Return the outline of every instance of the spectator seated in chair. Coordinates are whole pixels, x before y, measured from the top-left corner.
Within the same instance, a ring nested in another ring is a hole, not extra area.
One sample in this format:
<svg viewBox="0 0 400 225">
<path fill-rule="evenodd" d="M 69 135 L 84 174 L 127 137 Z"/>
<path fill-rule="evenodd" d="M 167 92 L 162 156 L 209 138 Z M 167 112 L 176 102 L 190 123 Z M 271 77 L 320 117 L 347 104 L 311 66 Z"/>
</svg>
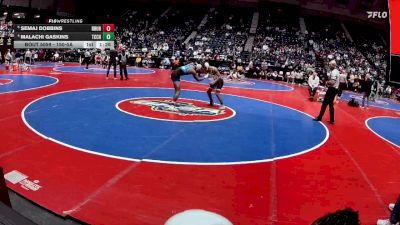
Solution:
<svg viewBox="0 0 400 225">
<path fill-rule="evenodd" d="M 319 86 L 320 81 L 318 75 L 317 77 L 317 73 L 314 71 L 313 70 L 309 71 L 309 73 L 310 75 L 308 80 L 309 92 L 309 98 L 312 102 L 314 99 L 314 97 Z"/>
</svg>

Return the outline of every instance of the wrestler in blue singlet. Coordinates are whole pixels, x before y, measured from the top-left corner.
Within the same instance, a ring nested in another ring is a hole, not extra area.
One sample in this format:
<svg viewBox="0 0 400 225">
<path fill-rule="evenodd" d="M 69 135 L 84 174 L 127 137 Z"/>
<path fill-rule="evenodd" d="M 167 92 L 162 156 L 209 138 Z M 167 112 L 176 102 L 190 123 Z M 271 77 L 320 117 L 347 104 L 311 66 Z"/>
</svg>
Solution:
<svg viewBox="0 0 400 225">
<path fill-rule="evenodd" d="M 196 66 L 193 64 L 189 64 L 182 66 L 171 72 L 171 79 L 173 83 L 175 91 L 174 97 L 173 98 L 173 102 L 176 102 L 178 99 L 180 95 L 181 90 L 180 85 L 180 77 L 184 75 L 191 75 L 198 81 L 200 81 L 204 79 L 204 77 L 200 77 L 198 73 L 198 72 L 201 68 L 201 65 Z"/>
<path fill-rule="evenodd" d="M 180 81 L 180 77 L 184 75 L 189 75 L 189 71 L 194 69 L 195 68 L 193 64 L 189 64 L 182 66 L 178 68 L 177 68 L 175 72 L 171 74 L 171 77 L 172 81 Z"/>
</svg>

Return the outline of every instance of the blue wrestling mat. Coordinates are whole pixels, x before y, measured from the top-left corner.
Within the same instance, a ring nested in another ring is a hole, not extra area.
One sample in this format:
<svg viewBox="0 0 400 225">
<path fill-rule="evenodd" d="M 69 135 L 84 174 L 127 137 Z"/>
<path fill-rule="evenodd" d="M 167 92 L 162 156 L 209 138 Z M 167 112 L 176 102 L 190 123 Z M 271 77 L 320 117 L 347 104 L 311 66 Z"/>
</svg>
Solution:
<svg viewBox="0 0 400 225">
<path fill-rule="evenodd" d="M 400 117 L 375 117 L 368 119 L 366 122 L 367 127 L 374 133 L 383 139 L 399 148 L 400 148 Z"/>
<path fill-rule="evenodd" d="M 10 75 L 2 75 L 4 74 L 0 75 L 0 94 L 4 93 L 8 93 L 24 91 L 29 90 L 46 87 L 57 83 L 58 79 L 49 76 L 39 75 L 16 74 Z"/>
<path fill-rule="evenodd" d="M 223 95 L 227 108 L 222 110 L 217 107 L 207 108 L 208 99 L 206 93 L 194 91 L 183 91 L 182 99 L 177 107 L 170 105 L 170 99 L 173 93 L 173 89 L 129 88 L 101 88 L 71 91 L 59 93 L 41 98 L 31 103 L 23 110 L 24 122 L 39 135 L 71 148 L 100 155 L 134 161 L 143 160 L 170 163 L 199 164 L 229 164 L 265 161 L 293 156 L 313 150 L 324 143 L 328 137 L 328 129 L 321 123 L 317 123 L 308 115 L 296 110 L 283 106 L 267 102 L 237 96 Z"/>
</svg>

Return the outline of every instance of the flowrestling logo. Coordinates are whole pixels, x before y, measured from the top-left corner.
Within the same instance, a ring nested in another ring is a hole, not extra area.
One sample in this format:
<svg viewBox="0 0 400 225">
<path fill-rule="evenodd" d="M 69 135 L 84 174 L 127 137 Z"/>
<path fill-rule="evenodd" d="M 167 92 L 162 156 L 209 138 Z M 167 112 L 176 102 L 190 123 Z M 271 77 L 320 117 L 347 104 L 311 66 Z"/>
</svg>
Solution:
<svg viewBox="0 0 400 225">
<path fill-rule="evenodd" d="M 368 18 L 372 18 L 373 19 L 377 18 L 382 19 L 386 19 L 388 17 L 388 13 L 385 11 L 379 12 L 381 11 L 367 11 Z"/>
<path fill-rule="evenodd" d="M 63 23 L 68 24 L 81 24 L 83 23 L 83 19 L 75 19 L 67 18 L 65 19 L 47 19 L 46 22 L 50 24 L 65 24 Z"/>
<path fill-rule="evenodd" d="M 42 187 L 43 186 L 39 185 L 39 180 L 34 180 L 32 181 L 28 179 L 27 180 L 28 176 L 16 170 L 14 170 L 4 175 L 5 180 L 6 180 L 15 185 L 19 184 L 21 187 L 22 188 L 28 191 L 37 191 L 41 189 Z"/>
</svg>

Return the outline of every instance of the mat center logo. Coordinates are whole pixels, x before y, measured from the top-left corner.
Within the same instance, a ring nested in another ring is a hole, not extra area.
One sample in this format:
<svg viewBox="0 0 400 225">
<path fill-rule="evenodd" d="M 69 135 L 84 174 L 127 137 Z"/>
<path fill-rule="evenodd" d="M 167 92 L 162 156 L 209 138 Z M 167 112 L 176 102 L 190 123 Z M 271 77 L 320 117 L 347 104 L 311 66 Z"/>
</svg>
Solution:
<svg viewBox="0 0 400 225">
<path fill-rule="evenodd" d="M 122 111 L 129 114 L 145 118 L 169 121 L 186 122 L 206 122 L 222 120 L 232 118 L 235 114 L 234 110 L 228 107 L 222 108 L 218 106 L 208 106 L 208 102 L 191 99 L 181 99 L 174 105 L 170 98 L 137 98 L 135 99 L 123 100 L 117 104 L 117 108 Z"/>
<path fill-rule="evenodd" d="M 214 109 L 198 107 L 196 106 L 192 103 L 182 102 L 178 102 L 174 104 L 173 105 L 171 101 L 161 100 L 133 100 L 135 101 L 130 101 L 131 104 L 135 104 L 149 106 L 154 111 L 170 113 L 177 114 L 183 116 L 215 116 L 223 114 L 225 114 L 225 110 L 223 109 Z"/>
<path fill-rule="evenodd" d="M 10 79 L 0 78 L 0 85 L 5 85 L 9 84 L 13 82 L 14 81 Z"/>
</svg>

